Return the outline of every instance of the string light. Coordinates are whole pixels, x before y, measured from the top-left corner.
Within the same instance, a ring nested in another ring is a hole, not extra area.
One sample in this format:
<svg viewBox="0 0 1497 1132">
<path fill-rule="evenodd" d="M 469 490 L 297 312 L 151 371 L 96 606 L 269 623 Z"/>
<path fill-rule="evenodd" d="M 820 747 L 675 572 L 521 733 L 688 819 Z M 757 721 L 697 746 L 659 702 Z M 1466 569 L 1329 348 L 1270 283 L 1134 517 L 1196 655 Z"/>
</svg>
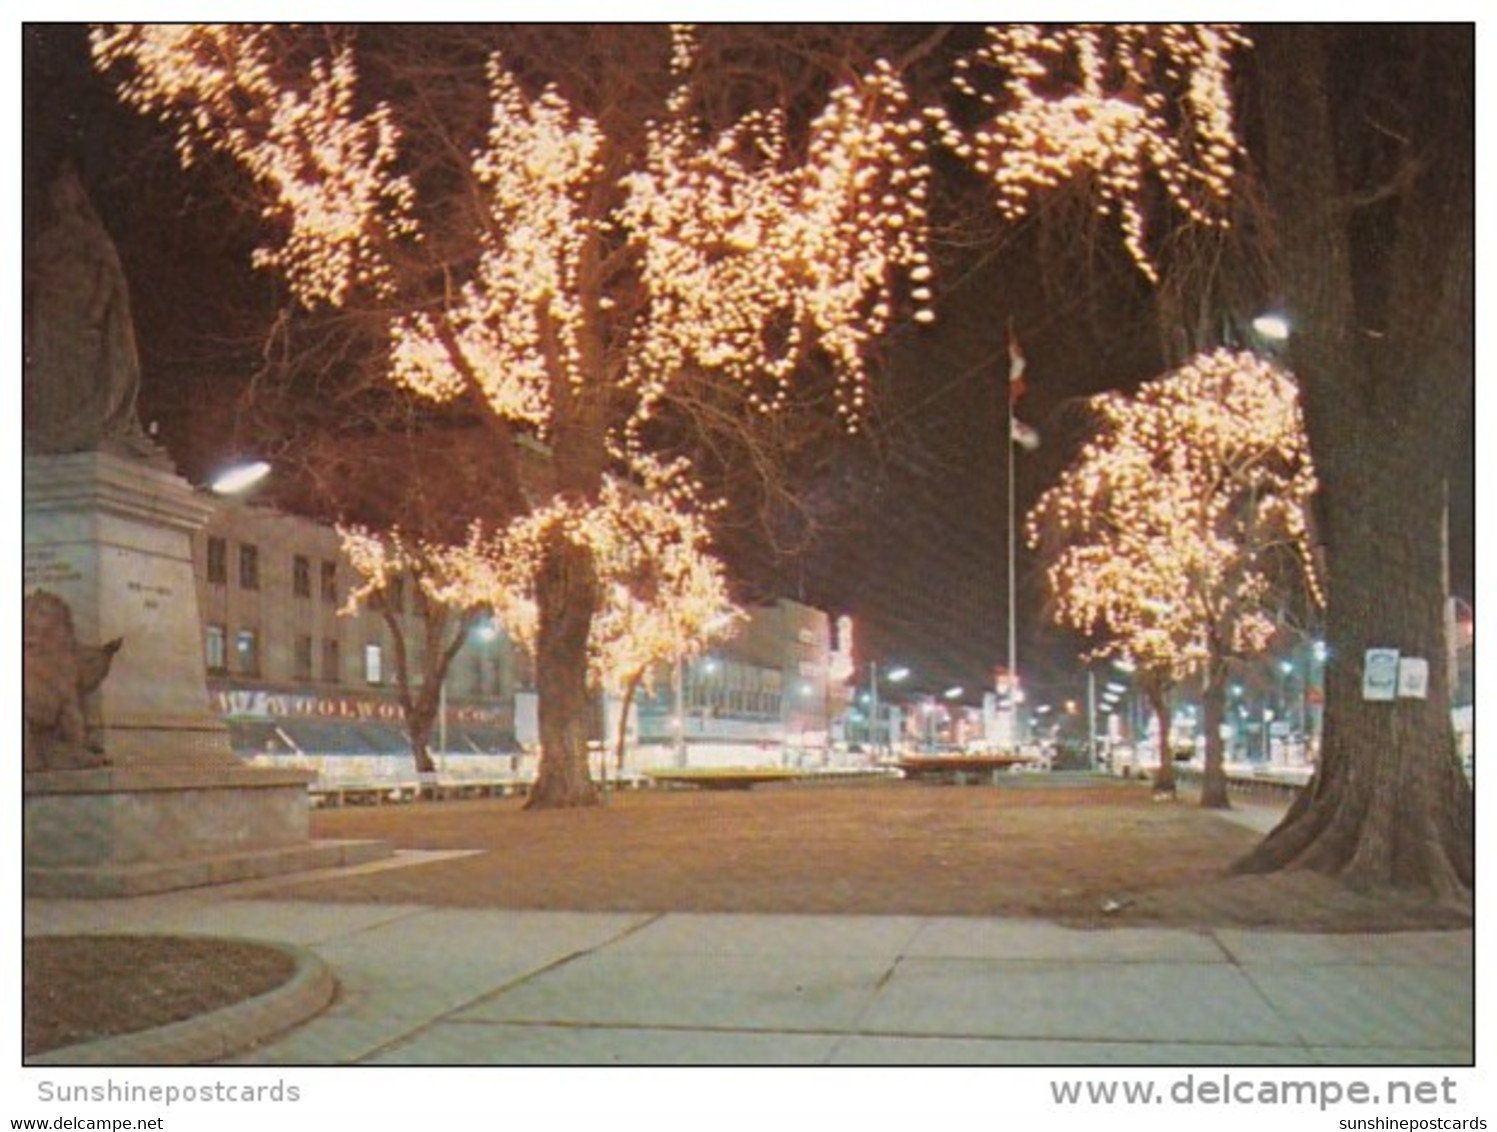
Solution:
<svg viewBox="0 0 1497 1132">
<path fill-rule="evenodd" d="M 629 471 L 603 481 L 593 500 L 550 499 L 498 535 L 475 530 L 463 547 L 438 548 L 358 531 L 344 535 L 368 588 L 400 564 L 422 563 L 431 598 L 488 603 L 517 639 L 533 642 L 535 575 L 546 540 L 565 536 L 594 556 L 602 594 L 594 652 L 597 679 L 607 682 L 646 656 L 677 655 L 729 606 L 702 526 L 708 513 L 677 466 L 654 465 L 644 453 L 643 428 L 676 384 L 705 369 L 737 381 L 756 410 L 779 411 L 813 350 L 831 364 L 843 421 L 854 430 L 866 411 L 869 345 L 901 316 L 926 325 L 934 319 L 928 239 L 929 133 L 991 181 L 1005 216 L 1021 217 L 1041 190 L 1089 174 L 1103 209 L 1118 213 L 1127 247 L 1146 273 L 1156 275 L 1144 242 L 1147 192 L 1156 183 L 1191 220 L 1219 224 L 1234 160 L 1228 57 L 1247 42 L 1236 29 L 1207 25 L 997 26 L 957 69 L 955 87 L 982 107 L 981 121 L 967 129 L 938 107 L 921 111 L 887 61 L 834 88 L 797 143 L 780 111 L 751 111 L 719 131 L 692 114 L 698 47 L 691 27 L 671 27 L 673 88 L 658 119 L 613 137 L 551 86 L 536 93 L 519 82 L 499 52 L 488 60 L 489 126 L 469 165 L 485 213 L 473 233 L 474 259 L 433 304 L 425 278 L 408 294 L 392 266 L 401 243 L 420 239 L 414 186 L 400 171 L 402 132 L 386 104 L 363 112 L 352 49 L 293 68 L 281 40 L 296 30 L 266 25 L 101 25 L 90 36 L 98 67 L 120 73 L 120 97 L 172 126 L 183 162 L 208 149 L 237 160 L 263 194 L 266 225 L 280 240 L 254 253 L 258 266 L 281 274 L 302 304 L 344 306 L 369 288 L 390 314 L 389 378 L 425 397 L 448 399 L 475 389 L 497 416 L 541 437 L 574 436 L 580 389 L 606 387 L 619 416 L 583 434 Z M 1094 482 L 1139 508 L 1148 492 L 1088 469 L 1072 490 Z M 1075 597 L 1076 618 L 1091 623 L 1113 611 L 1096 584 Z M 1189 455 L 1164 468 L 1182 493 L 1153 492 L 1186 515 Z M 1202 437 L 1213 423 L 1182 404 L 1169 413 Z M 603 279 L 593 266 L 605 241 L 615 261 Z M 1294 508 L 1262 511 L 1294 533 Z M 1059 495 L 1053 506 L 1065 522 L 1075 521 Z"/>
<path fill-rule="evenodd" d="M 1128 251 L 1151 281 L 1158 273 L 1146 246 L 1150 188 L 1156 183 L 1192 223 L 1226 226 L 1224 209 L 1240 148 L 1233 131 L 1230 56 L 1250 43 L 1238 28 L 1220 25 L 1002 25 L 987 27 L 983 44 L 958 62 L 952 86 L 982 109 L 980 121 L 965 129 L 940 107 L 926 111 L 948 147 L 994 185 L 999 211 L 1011 221 L 1028 213 L 1036 194 L 1087 174 L 1102 214 L 1117 214 Z"/>
<path fill-rule="evenodd" d="M 591 504 L 556 499 L 496 533 L 475 524 L 461 546 L 440 545 L 359 527 L 339 528 L 344 550 L 358 578 L 343 612 L 349 613 L 378 596 L 405 573 L 415 577 L 428 600 L 458 609 L 485 608 L 521 648 L 534 653 L 538 630 L 538 579 L 547 546 L 556 536 L 588 551 L 596 573 L 598 605 L 590 626 L 589 680 L 617 694 L 639 675 L 648 685 L 658 663 L 693 656 L 736 631 L 744 615 L 730 599 L 722 564 L 713 556 L 704 516 L 713 510 L 679 464 L 644 462 L 635 467 L 633 478 L 608 477 L 598 500 Z"/>
<path fill-rule="evenodd" d="M 118 85 L 122 99 L 174 126 L 182 163 L 190 164 L 200 146 L 228 154 L 242 164 L 266 197 L 261 213 L 272 232 L 285 230 L 284 243 L 255 250 L 256 265 L 281 272 L 301 302 L 341 305 L 360 283 L 387 294 L 391 279 L 382 251 L 390 241 L 418 234 L 413 216 L 414 192 L 409 180 L 392 172 L 400 136 L 386 105 L 360 116 L 352 108 L 357 75 L 352 55 L 344 50 L 330 60 L 315 60 L 297 85 L 279 80 L 272 41 L 276 29 L 268 25 L 103 25 L 90 32 L 94 58 L 101 69 L 121 67 L 131 72 Z"/>
</svg>

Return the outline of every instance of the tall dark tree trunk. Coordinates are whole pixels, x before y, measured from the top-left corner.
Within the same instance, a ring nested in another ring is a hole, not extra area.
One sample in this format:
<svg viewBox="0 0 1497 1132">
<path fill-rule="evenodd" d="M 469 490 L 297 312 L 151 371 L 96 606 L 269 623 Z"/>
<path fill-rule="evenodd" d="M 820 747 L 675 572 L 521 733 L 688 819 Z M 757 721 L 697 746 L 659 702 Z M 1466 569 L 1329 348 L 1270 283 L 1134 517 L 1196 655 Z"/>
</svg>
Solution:
<svg viewBox="0 0 1497 1132">
<path fill-rule="evenodd" d="M 558 530 L 549 539 L 537 580 L 538 627 L 535 659 L 542 754 L 538 775 L 525 808 L 548 809 L 597 805 L 602 799 L 589 773 L 588 746 L 595 719 L 587 677 L 589 631 L 597 602 L 595 573 L 589 552 L 568 540 Z"/>
<path fill-rule="evenodd" d="M 1259 46 L 1266 165 L 1287 294 L 1298 315 L 1288 357 L 1301 382 L 1310 437 L 1322 484 L 1320 520 L 1328 565 L 1326 635 L 1329 648 L 1322 753 L 1315 777 L 1278 828 L 1238 866 L 1243 872 L 1308 867 L 1360 885 L 1395 885 L 1467 905 L 1474 882 L 1474 798 L 1456 757 L 1445 663 L 1445 469 L 1473 383 L 1474 151 L 1472 30 L 1453 27 L 1395 29 L 1398 51 L 1379 53 L 1389 74 L 1357 72 L 1335 29 L 1290 27 L 1265 30 Z M 1363 656 L 1372 647 L 1392 648 L 1430 665 L 1427 696 L 1379 701 L 1362 698 Z M 1389 81 L 1374 121 L 1353 96 L 1361 85 Z"/>
<path fill-rule="evenodd" d="M 1330 551 L 1336 561 L 1328 583 L 1326 698 L 1321 756 L 1316 775 L 1278 829 L 1239 866 L 1245 871 L 1264 871 L 1291 865 L 1342 875 L 1351 881 L 1423 888 L 1455 900 L 1474 883 L 1474 798 L 1458 762 L 1451 718 L 1444 635 L 1441 516 L 1436 510 L 1399 505 L 1405 491 L 1439 498 L 1440 482 L 1419 485 L 1418 478 L 1439 478 L 1438 470 L 1408 451 L 1418 440 L 1370 437 L 1360 459 L 1321 469 L 1325 488 L 1339 499 Z M 1428 696 L 1380 701 L 1363 700 L 1363 662 L 1368 648 L 1397 648 L 1401 655 L 1429 661 Z"/>
<path fill-rule="evenodd" d="M 1219 657 L 1213 657 L 1208 661 L 1203 696 L 1203 724 L 1205 732 L 1205 761 L 1200 806 L 1207 808 L 1229 808 L 1222 728 L 1224 718 L 1227 681 L 1226 666 Z"/>
</svg>

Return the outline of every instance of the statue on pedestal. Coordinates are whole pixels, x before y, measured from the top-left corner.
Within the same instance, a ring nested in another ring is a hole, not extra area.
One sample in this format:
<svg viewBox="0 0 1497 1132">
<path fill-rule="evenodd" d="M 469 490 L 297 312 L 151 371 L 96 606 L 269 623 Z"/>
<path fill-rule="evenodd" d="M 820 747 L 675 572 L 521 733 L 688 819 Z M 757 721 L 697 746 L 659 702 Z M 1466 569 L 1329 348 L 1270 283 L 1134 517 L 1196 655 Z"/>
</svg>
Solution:
<svg viewBox="0 0 1497 1132">
<path fill-rule="evenodd" d="M 116 247 L 87 196 L 75 170 L 67 164 L 51 188 L 44 226 L 27 252 L 25 270 L 25 308 L 24 427 L 26 451 L 34 455 L 98 451 L 162 462 L 166 457 L 142 429 L 137 411 L 140 366 L 127 284 Z"/>
</svg>

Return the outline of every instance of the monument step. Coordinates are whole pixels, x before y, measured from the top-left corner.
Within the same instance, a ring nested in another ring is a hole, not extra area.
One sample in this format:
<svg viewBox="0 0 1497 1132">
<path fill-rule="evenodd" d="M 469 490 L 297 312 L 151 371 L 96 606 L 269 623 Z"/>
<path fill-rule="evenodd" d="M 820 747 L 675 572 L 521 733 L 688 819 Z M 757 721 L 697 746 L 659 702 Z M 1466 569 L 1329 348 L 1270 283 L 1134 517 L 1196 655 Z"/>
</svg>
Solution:
<svg viewBox="0 0 1497 1132">
<path fill-rule="evenodd" d="M 27 868 L 25 874 L 25 896 L 36 898 L 81 898 L 130 897 L 171 890 L 231 883 L 317 869 L 345 867 L 367 863 L 394 855 L 389 842 L 369 840 L 327 840 L 292 846 L 131 864 L 104 864 L 89 866 Z"/>
</svg>

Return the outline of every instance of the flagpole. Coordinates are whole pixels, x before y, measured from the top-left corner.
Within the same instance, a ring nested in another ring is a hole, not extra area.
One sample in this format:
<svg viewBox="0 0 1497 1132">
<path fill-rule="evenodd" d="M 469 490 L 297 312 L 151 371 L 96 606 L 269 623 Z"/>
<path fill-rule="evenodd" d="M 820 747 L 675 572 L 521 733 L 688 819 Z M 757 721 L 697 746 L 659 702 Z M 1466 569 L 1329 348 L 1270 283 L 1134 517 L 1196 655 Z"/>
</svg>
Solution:
<svg viewBox="0 0 1497 1132">
<path fill-rule="evenodd" d="M 1020 686 L 1017 661 L 1016 604 L 1016 529 L 1015 516 L 1016 504 L 1015 481 L 1016 469 L 1014 427 L 1014 377 L 1011 365 L 1005 399 L 1007 406 L 1007 425 L 1004 438 L 1007 457 L 1007 611 L 1009 701 L 1011 716 L 1010 739 L 1012 750 L 1017 751 L 1019 733 L 1019 692 Z"/>
</svg>

